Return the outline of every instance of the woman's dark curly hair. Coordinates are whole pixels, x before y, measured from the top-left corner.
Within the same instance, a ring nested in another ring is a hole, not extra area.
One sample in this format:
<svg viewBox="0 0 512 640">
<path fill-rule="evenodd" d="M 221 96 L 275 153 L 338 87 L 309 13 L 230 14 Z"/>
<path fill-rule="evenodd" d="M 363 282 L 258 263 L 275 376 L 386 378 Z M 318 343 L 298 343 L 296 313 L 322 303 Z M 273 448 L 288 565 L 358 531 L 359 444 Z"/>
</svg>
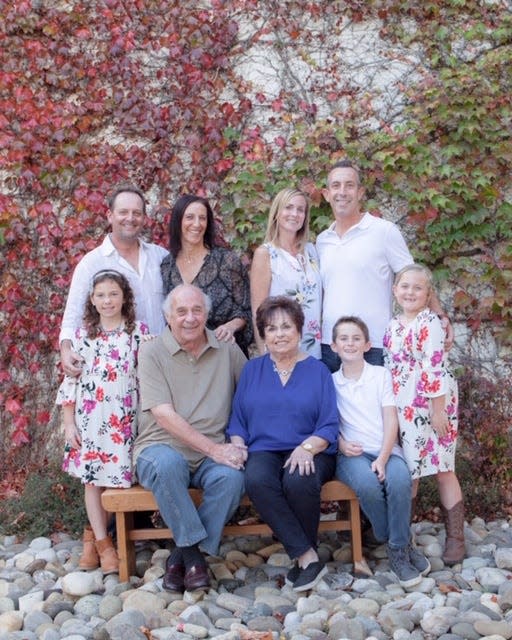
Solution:
<svg viewBox="0 0 512 640">
<path fill-rule="evenodd" d="M 124 328 L 127 333 L 131 334 L 135 327 L 135 304 L 133 291 L 126 277 L 122 274 L 115 270 L 105 269 L 98 272 L 93 276 L 90 291 L 87 298 L 84 314 L 84 324 L 87 331 L 87 336 L 91 339 L 96 338 L 101 332 L 100 315 L 92 303 L 91 296 L 96 285 L 109 280 L 118 284 L 121 289 L 123 296 L 123 302 L 121 311 L 124 321 Z"/>
</svg>

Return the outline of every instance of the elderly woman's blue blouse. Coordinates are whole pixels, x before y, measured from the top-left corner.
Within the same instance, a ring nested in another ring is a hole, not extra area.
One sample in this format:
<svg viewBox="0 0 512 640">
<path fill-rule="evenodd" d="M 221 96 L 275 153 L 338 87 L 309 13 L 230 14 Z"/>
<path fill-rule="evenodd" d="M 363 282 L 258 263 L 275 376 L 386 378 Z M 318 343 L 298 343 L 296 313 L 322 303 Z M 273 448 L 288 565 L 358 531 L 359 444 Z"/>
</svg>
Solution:
<svg viewBox="0 0 512 640">
<path fill-rule="evenodd" d="M 310 436 L 318 436 L 330 443 L 325 453 L 336 453 L 339 422 L 335 391 L 331 375 L 327 367 L 320 361 L 310 356 L 303 360 L 297 362 L 287 383 L 283 386 L 268 354 L 248 361 L 243 370 L 235 394 L 227 434 L 241 436 L 248 447 L 249 452 L 262 451 L 286 451 L 294 449 Z"/>
</svg>

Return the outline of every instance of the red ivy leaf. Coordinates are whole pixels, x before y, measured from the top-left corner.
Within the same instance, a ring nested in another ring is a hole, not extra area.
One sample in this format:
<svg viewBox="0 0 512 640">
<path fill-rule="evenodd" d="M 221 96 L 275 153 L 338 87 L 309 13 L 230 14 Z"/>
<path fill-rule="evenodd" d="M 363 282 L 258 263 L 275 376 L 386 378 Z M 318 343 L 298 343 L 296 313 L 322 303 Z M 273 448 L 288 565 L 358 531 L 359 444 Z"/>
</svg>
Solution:
<svg viewBox="0 0 512 640">
<path fill-rule="evenodd" d="M 19 401 L 13 398 L 11 398 L 6 401 L 5 405 L 5 409 L 9 412 L 14 415 L 20 412 L 22 408 L 22 406 Z"/>
<path fill-rule="evenodd" d="M 48 423 L 50 419 L 50 412 L 48 411 L 42 411 L 38 412 L 36 417 L 37 421 L 40 425 L 44 425 Z"/>
</svg>

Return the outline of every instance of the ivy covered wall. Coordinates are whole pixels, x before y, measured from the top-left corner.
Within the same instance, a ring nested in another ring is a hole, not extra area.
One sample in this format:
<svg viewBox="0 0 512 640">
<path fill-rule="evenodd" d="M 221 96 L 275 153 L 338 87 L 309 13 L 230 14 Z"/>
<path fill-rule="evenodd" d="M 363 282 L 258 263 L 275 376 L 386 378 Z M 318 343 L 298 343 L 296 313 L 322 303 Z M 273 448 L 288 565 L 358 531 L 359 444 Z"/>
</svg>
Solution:
<svg viewBox="0 0 512 640">
<path fill-rule="evenodd" d="M 22 465 L 37 465 L 59 427 L 52 401 L 60 374 L 56 362 L 58 328 L 72 269 L 82 254 L 96 245 L 105 230 L 105 194 L 119 181 L 135 181 L 147 192 L 151 217 L 147 236 L 164 244 L 169 208 L 180 193 L 193 190 L 211 198 L 227 239 L 250 258 L 252 248 L 261 240 L 271 198 L 281 187 L 296 183 L 309 193 L 313 204 L 313 233 L 328 225 L 331 213 L 320 196 L 328 165 L 347 154 L 360 164 L 365 176 L 369 210 L 397 221 L 409 239 L 416 258 L 432 267 L 458 333 L 453 358 L 461 373 L 470 371 L 495 381 L 510 375 L 512 323 L 511 83 L 512 53 L 512 14 L 506 1 L 453 0 L 417 3 L 344 1 L 211 0 L 194 3 L 165 0 L 61 0 L 18 0 L 0 4 L 0 318 L 3 330 L 0 345 L 0 445 L 11 471 Z"/>
</svg>

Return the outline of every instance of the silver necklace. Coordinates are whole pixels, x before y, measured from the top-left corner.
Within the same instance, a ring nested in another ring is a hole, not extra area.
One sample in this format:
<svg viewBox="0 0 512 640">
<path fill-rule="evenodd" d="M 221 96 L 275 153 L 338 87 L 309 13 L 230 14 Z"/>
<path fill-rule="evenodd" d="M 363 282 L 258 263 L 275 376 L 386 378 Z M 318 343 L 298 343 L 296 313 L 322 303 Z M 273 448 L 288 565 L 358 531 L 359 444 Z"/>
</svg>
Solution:
<svg viewBox="0 0 512 640">
<path fill-rule="evenodd" d="M 280 377 L 288 377 L 292 372 L 294 368 L 297 361 L 298 360 L 295 360 L 289 369 L 278 369 L 278 368 L 276 364 L 272 359 L 273 367 L 273 371 L 277 373 Z"/>
</svg>

